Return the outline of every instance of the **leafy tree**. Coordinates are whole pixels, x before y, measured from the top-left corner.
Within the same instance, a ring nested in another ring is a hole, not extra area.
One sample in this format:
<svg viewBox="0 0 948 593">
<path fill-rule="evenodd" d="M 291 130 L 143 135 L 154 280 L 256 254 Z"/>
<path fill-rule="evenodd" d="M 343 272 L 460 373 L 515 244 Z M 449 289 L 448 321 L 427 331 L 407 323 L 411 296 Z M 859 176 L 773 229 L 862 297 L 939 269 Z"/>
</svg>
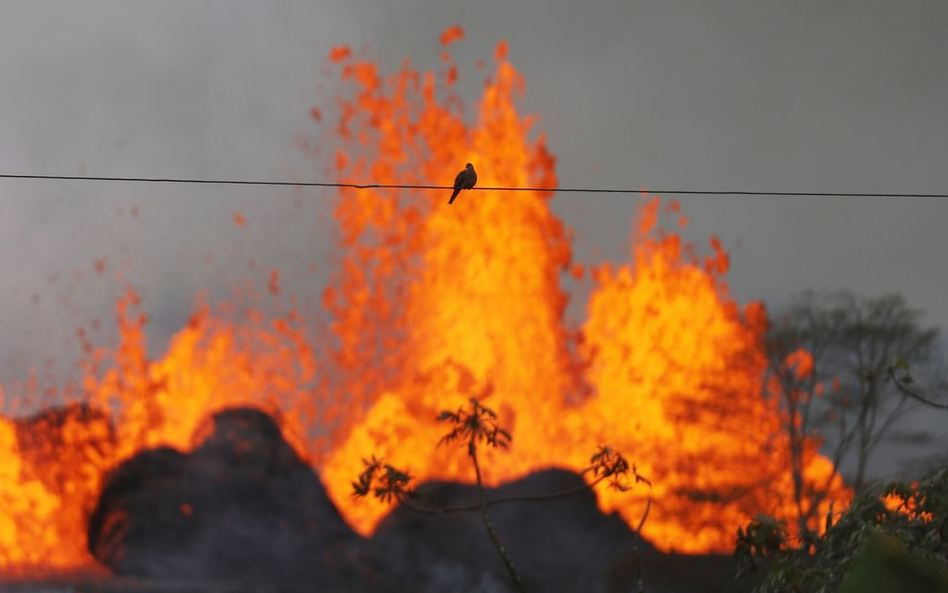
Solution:
<svg viewBox="0 0 948 593">
<path fill-rule="evenodd" d="M 868 460 L 876 448 L 887 436 L 893 425 L 909 408 L 913 401 L 889 380 L 888 370 L 896 360 L 902 360 L 923 372 L 930 368 L 935 359 L 935 346 L 938 333 L 937 327 L 923 328 L 920 322 L 921 312 L 908 308 L 903 296 L 895 294 L 875 299 L 861 299 L 848 295 L 850 319 L 842 346 L 848 354 L 843 360 L 851 378 L 843 393 L 852 393 L 852 409 L 849 413 L 854 417 L 856 470 L 853 482 L 854 488 L 859 492 L 865 485 Z"/>
<path fill-rule="evenodd" d="M 846 291 L 829 294 L 804 292 L 777 314 L 767 337 L 770 366 L 771 385 L 778 393 L 787 415 L 786 424 L 797 505 L 801 524 L 810 521 L 828 485 L 806 484 L 803 479 L 807 441 L 819 436 L 832 438 L 835 447 L 831 455 L 835 467 L 851 454 L 854 458 L 855 472 L 851 482 L 857 493 L 865 488 L 868 463 L 880 443 L 893 436 L 893 426 L 919 400 L 900 388 L 890 371 L 898 361 L 906 370 L 910 366 L 923 374 L 930 374 L 935 367 L 937 328 L 922 326 L 920 312 L 909 307 L 902 295 L 892 294 L 877 298 L 858 297 Z M 909 435 L 918 442 L 928 435 Z"/>
<path fill-rule="evenodd" d="M 935 401 L 913 386 L 915 381 L 911 373 L 908 363 L 902 358 L 897 358 L 893 364 L 888 370 L 889 377 L 898 390 L 905 396 L 913 398 L 918 402 L 932 408 L 941 409 L 948 409 L 948 403 L 942 403 Z"/>
<path fill-rule="evenodd" d="M 735 556 L 739 574 L 755 571 L 764 572 L 757 593 L 948 593 L 948 467 L 931 474 L 911 485 L 898 481 L 869 487 L 854 499 L 849 509 L 835 521 L 832 512 L 826 517 L 826 531 L 821 538 L 809 533 L 791 540 L 784 524 L 770 517 L 758 516 L 746 528 L 739 528 Z"/>
<path fill-rule="evenodd" d="M 803 294 L 781 311 L 769 329 L 766 339 L 766 347 L 769 359 L 768 374 L 769 392 L 777 394 L 786 415 L 784 424 L 789 452 L 790 468 L 794 489 L 793 493 L 800 533 L 805 533 L 814 519 L 821 502 L 828 494 L 831 483 L 855 433 L 847 425 L 848 416 L 826 399 L 821 399 L 828 385 L 838 392 L 839 386 L 835 356 L 845 330 L 846 318 L 844 311 L 838 308 L 823 306 L 816 295 L 808 292 Z M 816 453 L 812 444 L 831 431 L 835 432 L 835 447 L 830 455 L 834 471 L 823 484 L 807 483 L 803 474 L 809 457 Z"/>
<path fill-rule="evenodd" d="M 607 446 L 600 446 L 583 473 L 590 473 L 593 479 L 584 486 L 540 495 L 503 497 L 488 499 L 484 489 L 478 451 L 479 446 L 506 449 L 512 439 L 511 434 L 499 425 L 497 414 L 474 398 L 469 398 L 469 406 L 453 411 L 442 411 L 436 419 L 451 425 L 451 429 L 440 439 L 439 444 L 463 443 L 474 468 L 478 497 L 477 504 L 435 508 L 425 506 L 418 500 L 419 496 L 411 487 L 412 476 L 374 457 L 362 461 L 366 466 L 352 485 L 355 497 L 373 496 L 386 503 L 396 502 L 415 511 L 436 514 L 460 512 L 479 512 L 482 522 L 512 581 L 519 591 L 525 591 L 522 580 L 507 550 L 490 520 L 489 507 L 500 503 L 547 500 L 570 495 L 593 487 L 603 481 L 616 490 L 624 491 L 641 482 L 651 485 L 620 453 Z M 650 506 L 649 500 L 635 534 L 639 534 L 647 517 Z M 639 573 L 639 590 L 642 591 L 642 579 Z"/>
</svg>

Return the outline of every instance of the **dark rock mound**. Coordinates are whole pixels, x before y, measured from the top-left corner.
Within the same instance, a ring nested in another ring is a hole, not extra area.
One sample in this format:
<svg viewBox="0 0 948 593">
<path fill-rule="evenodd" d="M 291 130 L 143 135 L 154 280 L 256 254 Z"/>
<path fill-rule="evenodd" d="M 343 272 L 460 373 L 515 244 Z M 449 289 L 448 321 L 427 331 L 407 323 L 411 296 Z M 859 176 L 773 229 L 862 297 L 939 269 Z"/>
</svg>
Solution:
<svg viewBox="0 0 948 593">
<path fill-rule="evenodd" d="M 638 542 L 638 554 L 633 553 L 637 537 L 617 514 L 606 516 L 598 510 L 594 493 L 586 489 L 565 497 L 546 501 L 512 502 L 489 507 L 492 521 L 529 591 L 586 592 L 636 591 L 639 561 L 648 592 L 738 591 L 746 589 L 733 581 L 733 562 L 729 556 L 692 556 L 663 554 L 645 542 Z M 379 526 L 371 542 L 394 591 L 512 591 L 506 571 L 476 512 L 428 515 L 399 506 Z M 564 470 L 546 470 L 487 491 L 490 498 L 550 493 L 582 486 L 582 477 Z M 419 504 L 431 507 L 464 505 L 477 503 L 476 487 L 433 481 L 419 487 Z"/>
<path fill-rule="evenodd" d="M 513 590 L 502 563 L 476 512 L 429 515 L 398 506 L 382 522 L 370 541 L 358 537 L 346 526 L 317 476 L 284 439 L 272 418 L 255 409 L 232 409 L 217 414 L 195 434 L 198 446 L 188 454 L 167 447 L 144 451 L 123 463 L 108 477 L 88 524 L 89 550 L 116 575 L 165 582 L 227 582 L 255 590 L 322 590 L 400 592 L 488 592 Z M 618 516 L 601 514 L 592 491 L 582 490 L 567 497 L 547 501 L 513 502 L 490 507 L 491 518 L 530 591 L 582 592 L 587 593 L 635 590 L 639 564 L 648 592 L 747 591 L 732 580 L 733 562 L 727 556 L 690 556 L 662 554 L 638 538 Z M 582 477 L 564 470 L 547 470 L 488 491 L 490 498 L 550 493 L 583 486 Z M 420 506 L 437 507 L 473 504 L 478 500 L 475 486 L 431 481 L 418 487 Z"/>
<path fill-rule="evenodd" d="M 340 586 L 363 579 L 358 573 L 361 539 L 347 527 L 316 474 L 283 439 L 278 425 L 267 414 L 249 407 L 218 412 L 195 436 L 201 444 L 189 455 L 167 447 L 144 451 L 123 463 L 107 479 L 88 525 L 88 546 L 93 555 L 117 575 L 159 579 L 189 580 L 194 579 L 295 586 Z"/>
</svg>

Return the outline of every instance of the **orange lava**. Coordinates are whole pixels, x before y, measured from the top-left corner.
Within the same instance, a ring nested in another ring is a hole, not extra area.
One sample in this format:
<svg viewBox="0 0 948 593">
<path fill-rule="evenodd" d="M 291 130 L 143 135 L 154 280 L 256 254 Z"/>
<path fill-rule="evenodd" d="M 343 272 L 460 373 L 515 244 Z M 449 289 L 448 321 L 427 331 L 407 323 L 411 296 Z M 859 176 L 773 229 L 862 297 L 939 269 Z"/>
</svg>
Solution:
<svg viewBox="0 0 948 593">
<path fill-rule="evenodd" d="M 574 344 L 562 318 L 567 297 L 560 287 L 560 273 L 572 270 L 569 232 L 549 208 L 549 192 L 468 192 L 450 209 L 441 193 L 345 192 L 337 210 L 346 256 L 338 284 L 326 294 L 341 342 L 338 355 L 348 391 L 368 411 L 327 456 L 321 470 L 331 495 L 354 528 L 367 535 L 388 510 L 381 502 L 350 499 L 350 483 L 365 456 L 374 453 L 424 479 L 473 480 L 463 452 L 433 445 L 445 429 L 433 420 L 440 409 L 456 407 L 467 396 L 484 392 L 514 436 L 511 450 L 489 456 L 487 482 L 495 485 L 546 467 L 584 468 L 595 445 L 607 442 L 627 454 L 654 483 L 652 512 L 642 534 L 660 549 L 688 552 L 730 551 L 736 527 L 760 511 L 792 516 L 789 463 L 776 401 L 762 396 L 764 309 L 755 302 L 740 310 L 721 279 L 730 264 L 719 240 L 711 239 L 712 255 L 700 262 L 676 235 L 656 231 L 659 202 L 653 198 L 643 207 L 630 265 L 598 268 L 580 343 Z M 336 165 L 342 181 L 372 179 L 391 184 L 448 184 L 461 163 L 474 162 L 481 185 L 552 187 L 556 184 L 555 162 L 541 134 L 531 138 L 532 118 L 520 116 L 515 104 L 525 82 L 508 61 L 506 43 L 495 52 L 496 72 L 487 82 L 473 122 L 465 122 L 449 89 L 440 97 L 433 72 L 420 74 L 406 64 L 397 74 L 383 78 L 372 61 L 343 61 L 342 77 L 355 86 L 354 97 L 343 105 L 339 131 L 347 147 Z M 618 511 L 633 526 L 642 512 L 647 491 L 639 487 L 631 493 L 599 492 L 601 508 Z M 832 465 L 812 445 L 805 478 L 820 485 L 833 471 Z M 837 477 L 830 500 L 845 501 L 849 495 Z"/>
<path fill-rule="evenodd" d="M 311 391 L 316 361 L 292 313 L 265 322 L 252 312 L 240 324 L 211 316 L 208 307 L 200 307 L 187 325 L 175 335 L 163 357 L 150 359 L 145 348 L 145 316 L 137 310 L 140 304 L 137 295 L 129 289 L 116 305 L 121 340 L 114 353 L 89 347 L 82 408 L 75 403 L 27 426 L 0 417 L 0 570 L 0 575 L 82 567 L 93 563 L 86 549 L 85 518 L 93 507 L 104 476 L 115 464 L 144 448 L 167 445 L 189 450 L 196 427 L 211 411 L 234 405 L 252 405 L 270 412 L 280 420 L 286 437 L 302 452 L 313 447 L 303 438 L 315 417 L 313 407 L 319 398 Z M 103 370 L 107 357 L 112 362 Z"/>
<path fill-rule="evenodd" d="M 374 454 L 405 468 L 419 479 L 473 480 L 464 451 L 436 444 L 444 429 L 434 416 L 474 395 L 482 396 L 514 436 L 510 451 L 484 452 L 485 482 L 496 485 L 551 466 L 582 470 L 598 444 L 608 444 L 622 451 L 652 483 L 652 510 L 642 534 L 659 549 L 695 553 L 731 551 L 736 528 L 760 511 L 793 519 L 788 452 L 775 399 L 763 394 L 765 312 L 759 303 L 738 307 L 723 281 L 729 258 L 715 238 L 708 258 L 700 261 L 675 233 L 659 231 L 660 200 L 644 199 L 628 264 L 591 266 L 593 287 L 582 327 L 569 328 L 563 318 L 568 297 L 559 284 L 564 273 L 581 279 L 587 267 L 572 262 L 571 233 L 550 209 L 551 192 L 466 192 L 448 209 L 449 192 L 342 189 L 335 214 L 340 231 L 341 266 L 322 303 L 331 314 L 332 354 L 318 357 L 300 315 L 216 315 L 203 305 L 158 358 L 145 352 L 145 321 L 137 295 L 129 290 L 117 304 L 121 340 L 114 352 L 88 346 L 81 404 L 29 426 L 0 416 L 0 566 L 4 571 L 87 566 L 84 519 L 108 470 L 141 448 L 169 445 L 188 450 L 196 426 L 210 413 L 227 405 L 253 404 L 275 414 L 289 440 L 320 470 L 329 493 L 353 528 L 368 535 L 389 509 L 377 502 L 351 498 L 351 483 L 362 468 L 361 458 Z M 342 103 L 334 161 L 339 182 L 448 185 L 466 161 L 476 165 L 479 186 L 556 186 L 555 160 L 531 118 L 520 115 L 516 104 L 525 84 L 500 43 L 495 54 L 496 67 L 469 122 L 452 90 L 458 67 L 446 55 L 445 73 L 419 72 L 406 63 L 397 73 L 384 76 L 373 62 L 357 60 L 346 46 L 333 47 L 329 57 L 352 94 Z M 597 488 L 600 507 L 636 525 L 649 491 L 642 485 L 625 494 Z M 806 479 L 821 484 L 834 468 L 811 444 Z M 837 477 L 823 506 L 845 503 L 850 495 Z M 441 37 L 445 47 L 464 38 L 461 28 L 451 28 Z M 271 271 L 267 287 L 274 296 L 281 293 L 279 270 Z"/>
</svg>

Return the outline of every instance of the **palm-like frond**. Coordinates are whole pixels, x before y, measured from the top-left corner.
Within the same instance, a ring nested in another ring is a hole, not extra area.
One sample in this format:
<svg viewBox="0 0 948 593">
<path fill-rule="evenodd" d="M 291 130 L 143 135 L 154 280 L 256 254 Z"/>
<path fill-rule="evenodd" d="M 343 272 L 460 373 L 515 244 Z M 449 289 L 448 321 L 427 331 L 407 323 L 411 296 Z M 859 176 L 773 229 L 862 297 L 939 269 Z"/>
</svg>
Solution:
<svg viewBox="0 0 948 593">
<path fill-rule="evenodd" d="M 356 482 L 352 482 L 353 490 L 353 496 L 359 498 L 367 496 L 370 492 L 378 499 L 384 502 L 389 503 L 395 500 L 401 500 L 408 496 L 412 495 L 412 491 L 408 486 L 413 477 L 407 472 L 400 470 L 391 465 L 384 463 L 373 456 L 370 460 L 362 459 L 365 467 L 358 477 Z"/>
<path fill-rule="evenodd" d="M 456 412 L 443 411 L 438 415 L 437 421 L 453 423 L 453 428 L 439 440 L 439 445 L 459 441 L 465 442 L 470 446 L 480 442 L 495 447 L 507 448 L 512 438 L 509 432 L 499 426 L 497 413 L 480 403 L 476 398 L 469 398 L 469 408 L 460 407 Z"/>
<path fill-rule="evenodd" d="M 610 486 L 617 491 L 627 491 L 636 483 L 643 482 L 651 486 L 651 481 L 637 473 L 637 469 L 634 464 L 630 465 L 626 459 L 617 451 L 606 445 L 600 445 L 597 451 L 590 459 L 590 467 L 585 471 L 592 471 L 595 478 L 608 479 Z"/>
</svg>

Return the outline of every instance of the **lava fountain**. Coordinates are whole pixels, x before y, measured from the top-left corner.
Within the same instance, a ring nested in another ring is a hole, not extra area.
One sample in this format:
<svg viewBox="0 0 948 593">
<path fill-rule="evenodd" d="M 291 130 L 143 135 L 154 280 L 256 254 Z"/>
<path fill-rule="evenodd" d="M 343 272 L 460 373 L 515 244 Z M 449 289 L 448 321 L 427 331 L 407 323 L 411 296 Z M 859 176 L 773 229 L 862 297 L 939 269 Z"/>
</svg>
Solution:
<svg viewBox="0 0 948 593">
<path fill-rule="evenodd" d="M 368 535 L 387 510 L 379 502 L 349 499 L 350 481 L 370 452 L 408 469 L 419 479 L 472 480 L 462 452 L 434 445 L 444 429 L 434 420 L 439 409 L 456 407 L 467 396 L 485 394 L 515 436 L 511 449 L 488 457 L 486 479 L 492 486 L 553 465 L 581 471 L 596 444 L 608 443 L 627 453 L 654 482 L 652 514 L 642 534 L 660 549 L 690 552 L 729 551 L 736 527 L 761 510 L 789 517 L 792 491 L 778 407 L 762 395 L 764 310 L 757 302 L 739 309 L 722 280 L 729 262 L 718 240 L 711 240 L 713 255 L 701 262 L 676 234 L 657 231 L 658 198 L 645 200 L 629 265 L 596 268 L 587 319 L 579 333 L 567 331 L 563 315 L 567 298 L 560 286 L 560 273 L 573 270 L 568 230 L 550 209 L 551 191 L 466 193 L 449 209 L 440 193 L 345 192 L 337 210 L 346 262 L 335 287 L 326 293 L 340 340 L 338 356 L 348 390 L 368 410 L 329 453 L 321 470 L 331 494 L 355 529 Z M 514 103 L 525 85 L 500 43 L 496 49 L 496 71 L 486 82 L 473 124 L 464 122 L 460 101 L 451 91 L 458 71 L 446 51 L 441 100 L 436 73 L 418 73 L 407 64 L 393 76 L 383 77 L 373 62 L 356 60 L 342 47 L 333 53 L 354 92 L 343 104 L 339 133 L 344 145 L 335 162 L 341 181 L 444 185 L 461 163 L 476 163 L 480 185 L 551 188 L 556 184 L 555 162 L 541 133 L 531 139 L 533 118 L 520 116 Z M 603 511 L 617 511 L 634 526 L 644 507 L 646 491 L 618 494 L 603 488 L 598 495 Z M 806 480 L 821 483 L 833 473 L 832 463 L 814 453 L 807 464 Z M 838 479 L 830 499 L 846 499 L 846 491 Z"/>
<path fill-rule="evenodd" d="M 253 405 L 274 414 L 290 442 L 319 470 L 330 495 L 352 528 L 369 535 L 388 509 L 373 501 L 351 499 L 351 485 L 364 457 L 373 453 L 410 470 L 417 479 L 472 480 L 463 451 L 436 444 L 445 428 L 434 420 L 439 410 L 456 408 L 468 396 L 480 396 L 514 435 L 510 451 L 484 452 L 484 481 L 493 486 L 551 466 L 581 471 L 597 444 L 609 444 L 622 451 L 655 486 L 622 493 L 598 489 L 599 506 L 635 525 L 649 495 L 653 506 L 642 535 L 660 549 L 692 553 L 729 552 L 736 528 L 760 511 L 793 518 L 792 488 L 781 410 L 763 391 L 765 309 L 758 303 L 738 307 L 723 280 L 729 262 L 718 241 L 712 240 L 712 255 L 703 260 L 673 232 L 658 229 L 660 209 L 677 210 L 653 196 L 643 199 L 628 264 L 591 266 L 593 287 L 582 326 L 570 329 L 563 317 L 568 297 L 560 285 L 561 274 L 584 272 L 572 259 L 570 232 L 550 209 L 556 162 L 533 118 L 520 115 L 516 104 L 525 82 L 508 59 L 506 43 L 497 45 L 494 69 L 470 119 L 453 89 L 460 75 L 447 47 L 464 36 L 456 27 L 442 35 L 444 68 L 421 73 L 406 63 L 392 76 L 340 46 L 329 55 L 343 82 L 334 164 L 337 181 L 446 185 L 465 162 L 475 163 L 481 186 L 538 187 L 536 192 L 466 192 L 449 208 L 446 193 L 341 189 L 335 211 L 341 252 L 339 269 L 322 301 L 331 318 L 331 350 L 317 348 L 301 314 L 226 316 L 201 305 L 158 358 L 145 350 L 146 319 L 136 293 L 129 291 L 116 304 L 121 341 L 113 351 L 84 342 L 88 359 L 80 395 L 66 407 L 18 420 L 15 394 L 0 417 L 0 567 L 5 571 L 82 567 L 92 562 L 85 547 L 85 520 L 108 470 L 137 451 L 162 444 L 190 450 L 195 429 L 208 414 L 226 406 Z M 822 485 L 834 470 L 813 442 L 805 473 L 806 481 Z M 850 495 L 837 477 L 821 508 L 847 501 Z"/>
</svg>

